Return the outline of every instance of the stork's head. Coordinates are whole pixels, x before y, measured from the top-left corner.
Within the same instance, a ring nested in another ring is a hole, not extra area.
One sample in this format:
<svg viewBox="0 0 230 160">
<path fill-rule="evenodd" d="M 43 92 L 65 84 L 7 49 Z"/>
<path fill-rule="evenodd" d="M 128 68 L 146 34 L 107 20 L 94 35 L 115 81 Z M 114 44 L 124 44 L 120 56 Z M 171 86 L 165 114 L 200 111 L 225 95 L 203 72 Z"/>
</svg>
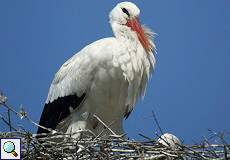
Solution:
<svg viewBox="0 0 230 160">
<path fill-rule="evenodd" d="M 123 31 L 124 33 L 128 26 L 132 31 L 136 32 L 137 36 L 138 36 L 139 40 L 143 46 L 147 51 L 151 51 L 150 46 L 143 31 L 138 19 L 140 14 L 140 11 L 138 7 L 134 4 L 130 2 L 122 2 L 118 4 L 117 5 L 110 13 L 110 22 L 112 26 L 118 26 L 123 29 Z"/>
</svg>

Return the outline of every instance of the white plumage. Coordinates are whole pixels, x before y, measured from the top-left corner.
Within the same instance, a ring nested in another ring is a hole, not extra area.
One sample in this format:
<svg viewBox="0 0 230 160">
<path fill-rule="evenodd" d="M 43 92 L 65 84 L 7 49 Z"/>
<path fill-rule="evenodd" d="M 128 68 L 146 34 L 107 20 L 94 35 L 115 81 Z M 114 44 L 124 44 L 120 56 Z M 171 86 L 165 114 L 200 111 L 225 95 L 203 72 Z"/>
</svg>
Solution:
<svg viewBox="0 0 230 160">
<path fill-rule="evenodd" d="M 138 19 L 140 12 L 135 4 L 128 2 L 121 2 L 110 12 L 110 21 L 115 37 L 101 39 L 85 47 L 66 62 L 64 63 L 56 74 L 50 88 L 44 109 L 40 120 L 40 124 L 46 127 L 60 130 L 68 133 L 72 133 L 81 130 L 90 130 L 96 135 L 105 136 L 111 133 L 95 116 L 105 123 L 116 134 L 122 134 L 124 131 L 122 126 L 123 118 L 128 117 L 134 107 L 139 96 L 145 97 L 147 84 L 155 63 L 155 58 L 151 51 L 155 51 L 155 46 L 153 42 L 154 33 L 148 28 L 144 26 L 140 27 Z M 39 127 L 38 133 L 47 132 Z M 75 134 L 74 137 L 79 137 L 79 134 Z"/>
<path fill-rule="evenodd" d="M 167 146 L 173 148 L 178 148 L 181 143 L 179 139 L 174 135 L 169 133 L 166 133 L 162 135 L 158 140 L 158 142 L 164 145 L 165 146 Z"/>
</svg>

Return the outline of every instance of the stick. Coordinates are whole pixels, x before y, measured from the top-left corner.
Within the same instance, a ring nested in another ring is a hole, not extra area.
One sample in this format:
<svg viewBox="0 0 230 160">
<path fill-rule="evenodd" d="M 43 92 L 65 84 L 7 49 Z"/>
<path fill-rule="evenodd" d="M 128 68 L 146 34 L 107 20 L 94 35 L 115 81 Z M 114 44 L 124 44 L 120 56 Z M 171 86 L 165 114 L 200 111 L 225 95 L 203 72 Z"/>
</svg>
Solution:
<svg viewBox="0 0 230 160">
<path fill-rule="evenodd" d="M 100 118 L 93 114 L 93 115 L 99 122 L 103 124 L 106 128 L 107 129 L 114 135 L 116 135 L 114 131 L 113 133 L 113 130 L 109 128 L 110 127 L 106 125 Z M 115 120 L 111 123 L 115 122 L 116 118 Z"/>
<path fill-rule="evenodd" d="M 39 127 L 49 131 L 51 132 L 55 131 L 49 128 L 44 127 L 36 123 L 29 118 L 25 115 L 22 115 L 16 111 L 12 109 L 5 103 L 0 102 L 0 105 L 2 105 L 6 107 L 6 108 L 14 113 L 20 117 L 24 116 L 25 120 L 26 119 L 33 124 Z"/>
<path fill-rule="evenodd" d="M 10 131 L 12 131 L 11 120 L 10 115 L 10 111 L 9 108 L 7 112 L 8 114 L 8 120 Z"/>
<path fill-rule="evenodd" d="M 11 132 L 13 128 L 14 131 L 17 131 L 17 129 L 16 129 L 7 122 L 2 116 L 1 114 L 0 117 L 7 125 L 11 127 Z"/>
<path fill-rule="evenodd" d="M 162 135 L 163 135 L 163 132 L 158 122 L 153 110 L 152 109 L 152 114 L 159 129 Z"/>
</svg>

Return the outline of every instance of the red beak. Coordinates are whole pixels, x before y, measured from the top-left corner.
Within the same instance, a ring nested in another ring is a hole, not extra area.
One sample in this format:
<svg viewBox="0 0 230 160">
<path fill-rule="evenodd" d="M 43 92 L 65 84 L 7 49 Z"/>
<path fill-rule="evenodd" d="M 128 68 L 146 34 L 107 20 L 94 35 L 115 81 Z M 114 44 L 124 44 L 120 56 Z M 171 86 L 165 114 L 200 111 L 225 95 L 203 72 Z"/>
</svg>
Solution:
<svg viewBox="0 0 230 160">
<path fill-rule="evenodd" d="M 135 17 L 133 18 L 128 20 L 127 24 L 128 28 L 129 26 L 134 32 L 135 30 L 138 36 L 139 40 L 145 49 L 149 52 L 151 51 L 150 46 L 143 31 L 141 26 L 138 20 L 139 19 Z"/>
</svg>

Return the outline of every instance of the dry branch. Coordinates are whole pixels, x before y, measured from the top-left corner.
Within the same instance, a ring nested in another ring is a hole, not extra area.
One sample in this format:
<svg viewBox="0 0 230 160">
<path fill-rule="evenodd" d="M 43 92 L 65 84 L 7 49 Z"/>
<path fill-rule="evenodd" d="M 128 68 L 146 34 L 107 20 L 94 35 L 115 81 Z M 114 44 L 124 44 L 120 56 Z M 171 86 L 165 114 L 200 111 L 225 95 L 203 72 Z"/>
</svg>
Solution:
<svg viewBox="0 0 230 160">
<path fill-rule="evenodd" d="M 20 107 L 20 111 L 18 112 L 14 110 L 6 104 L 7 98 L 1 92 L 0 99 L 0 107 L 4 107 L 8 112 L 8 120 L 1 115 L 0 116 L 3 123 L 9 127 L 9 132 L 0 132 L 0 138 L 21 138 L 22 144 L 22 159 L 95 159 L 154 159 L 158 160 L 167 159 L 181 159 L 185 160 L 196 159 L 226 159 L 230 158 L 230 145 L 226 142 L 224 137 L 230 134 L 229 132 L 221 133 L 216 133 L 212 131 L 213 137 L 217 137 L 223 141 L 219 144 L 211 144 L 208 138 L 203 137 L 206 145 L 200 144 L 189 146 L 177 144 L 179 146 L 175 149 L 161 145 L 162 144 L 155 140 L 142 134 L 139 135 L 146 139 L 146 141 L 140 142 L 132 140 L 127 140 L 122 136 L 116 135 L 111 131 L 112 135 L 106 139 L 99 138 L 92 134 L 92 136 L 85 139 L 77 139 L 71 138 L 69 134 L 56 131 L 39 125 L 28 117 L 23 106 Z M 51 133 L 33 134 L 29 132 L 22 126 L 14 126 L 9 122 L 12 115 L 10 112 L 14 113 L 19 118 L 24 118 L 29 121 L 31 125 L 35 125 L 51 131 Z M 63 138 L 64 140 L 60 142 L 56 142 L 53 140 L 58 138 Z M 36 136 L 40 136 L 44 138 L 36 138 Z M 80 131 L 83 133 L 91 131 Z M 108 130 L 111 124 L 106 127 Z M 97 117 L 98 120 L 101 120 Z"/>
</svg>

